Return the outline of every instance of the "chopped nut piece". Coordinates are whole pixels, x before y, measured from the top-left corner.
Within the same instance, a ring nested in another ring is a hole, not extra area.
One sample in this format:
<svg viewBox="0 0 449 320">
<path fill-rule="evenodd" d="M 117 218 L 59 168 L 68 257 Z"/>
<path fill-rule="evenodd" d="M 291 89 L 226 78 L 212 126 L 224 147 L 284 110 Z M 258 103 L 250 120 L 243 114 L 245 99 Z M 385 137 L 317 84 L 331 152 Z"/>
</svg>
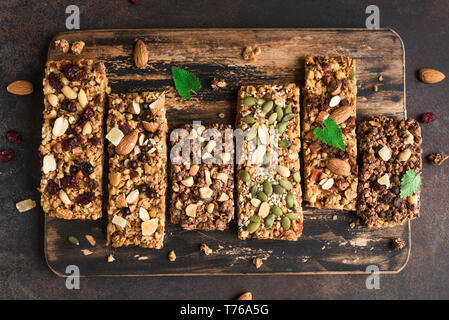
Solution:
<svg viewBox="0 0 449 320">
<path fill-rule="evenodd" d="M 85 43 L 82 41 L 76 41 L 72 44 L 71 49 L 71 50 L 74 54 L 79 55 L 80 55 L 83 50 Z"/>
<path fill-rule="evenodd" d="M 254 258 L 252 262 L 253 262 L 253 264 L 257 267 L 255 268 L 259 269 L 263 263 L 262 259 L 258 257 L 257 257 L 255 258 Z"/>
<path fill-rule="evenodd" d="M 93 236 L 86 234 L 85 237 L 90 244 L 91 246 L 95 246 L 96 244 L 96 242 Z"/>
<path fill-rule="evenodd" d="M 16 203 L 16 207 L 18 211 L 22 213 L 30 210 L 36 207 L 36 203 L 34 200 L 30 199 L 27 199 Z"/>
<path fill-rule="evenodd" d="M 125 228 L 126 226 L 127 220 L 119 216 L 115 215 L 112 220 L 111 222 L 116 225 L 122 228 Z"/>
<path fill-rule="evenodd" d="M 174 261 L 176 260 L 176 255 L 174 250 L 172 250 L 169 252 L 168 259 L 173 262 Z"/>
<path fill-rule="evenodd" d="M 244 293 L 237 298 L 237 300 L 252 300 L 252 293 L 250 292 L 246 292 Z"/>
<path fill-rule="evenodd" d="M 111 253 L 107 258 L 107 262 L 110 262 L 108 263 L 115 261 L 115 259 Z"/>
<path fill-rule="evenodd" d="M 59 51 L 65 53 L 67 53 L 69 49 L 69 42 L 67 40 L 63 39 L 59 40 L 57 40 L 53 43 L 55 43 L 55 48 Z"/>
<path fill-rule="evenodd" d="M 406 246 L 406 241 L 400 238 L 393 238 L 391 242 L 392 248 L 395 250 L 400 250 Z"/>
<path fill-rule="evenodd" d="M 373 86 L 373 91 L 376 92 L 378 91 L 378 86 L 376 85 Z"/>
<path fill-rule="evenodd" d="M 85 256 L 90 255 L 93 253 L 93 252 L 87 249 L 81 249 L 81 253 L 82 251 L 83 255 L 87 255 Z"/>
<path fill-rule="evenodd" d="M 213 78 L 212 83 L 211 81 L 211 86 L 213 90 L 219 90 L 217 89 L 222 88 L 226 87 L 227 83 L 223 79 Z"/>
<path fill-rule="evenodd" d="M 142 230 L 142 235 L 145 236 L 151 236 L 156 230 L 158 226 L 158 218 L 154 218 L 147 221 L 142 222 L 141 226 Z"/>
<path fill-rule="evenodd" d="M 445 160 L 449 158 L 449 155 L 447 155 L 441 152 L 437 152 L 439 153 L 435 153 L 428 155 L 428 159 L 433 163 L 431 164 L 440 165 L 445 161 Z"/>
<path fill-rule="evenodd" d="M 244 49 L 243 54 L 243 58 L 248 61 L 253 62 L 256 60 L 257 54 L 258 56 L 261 52 L 261 49 L 258 47 L 257 46 L 253 48 L 252 46 L 248 46 Z"/>
<path fill-rule="evenodd" d="M 381 83 L 383 80 L 383 76 L 381 75 L 379 75 L 378 79 Z"/>
<path fill-rule="evenodd" d="M 355 223 L 353 222 L 351 222 L 350 225 L 349 225 L 351 229 L 355 228 Z"/>
<path fill-rule="evenodd" d="M 200 251 L 201 251 L 206 255 L 210 255 L 213 251 L 212 249 L 208 247 L 205 243 L 202 243 L 200 247 Z"/>
</svg>

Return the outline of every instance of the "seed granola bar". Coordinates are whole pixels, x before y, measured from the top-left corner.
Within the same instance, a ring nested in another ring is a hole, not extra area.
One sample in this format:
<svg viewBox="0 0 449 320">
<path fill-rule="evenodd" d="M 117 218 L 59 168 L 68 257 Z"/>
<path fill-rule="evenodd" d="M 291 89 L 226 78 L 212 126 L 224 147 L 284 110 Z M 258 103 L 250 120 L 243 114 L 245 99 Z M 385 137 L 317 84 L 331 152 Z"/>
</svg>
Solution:
<svg viewBox="0 0 449 320">
<path fill-rule="evenodd" d="M 167 182 L 166 177 L 166 165 L 167 159 L 166 148 L 167 123 L 166 118 L 165 97 L 164 93 L 142 92 L 144 93 L 114 94 L 109 95 L 109 107 L 107 123 L 107 131 L 109 162 L 109 194 L 108 211 L 107 242 L 115 247 L 131 245 L 137 245 L 143 247 L 160 249 L 163 245 L 165 220 L 165 203 Z"/>
<path fill-rule="evenodd" d="M 304 95 L 303 142 L 304 160 L 305 192 L 304 199 L 309 207 L 355 210 L 356 204 L 358 179 L 356 128 L 355 122 L 356 114 L 356 100 L 357 90 L 355 76 L 355 61 L 348 57 L 316 57 L 306 56 L 306 75 Z M 333 146 L 327 145 L 316 139 L 313 132 L 315 128 L 319 127 L 329 117 L 334 119 L 341 129 L 345 146 L 345 152 Z"/>
<path fill-rule="evenodd" d="M 299 158 L 300 146 L 299 103 L 299 88 L 293 83 L 285 86 L 274 86 L 266 85 L 241 87 L 238 94 L 236 126 L 246 133 L 243 143 L 243 149 L 241 155 L 237 154 L 238 172 L 237 186 L 238 198 L 238 234 L 240 239 L 254 238 L 263 239 L 272 239 L 296 241 L 303 231 L 303 217 L 301 205 L 300 166 Z"/>
<path fill-rule="evenodd" d="M 422 150 L 421 145 L 422 139 L 419 125 L 414 119 L 400 120 L 393 119 L 382 116 L 377 116 L 361 123 L 358 128 L 359 148 L 361 155 L 362 163 L 359 175 L 359 196 L 357 213 L 368 227 L 380 227 L 400 225 L 419 216 L 420 200 L 420 191 L 411 196 L 404 198 L 400 197 L 401 180 L 406 171 L 412 169 L 420 174 L 422 167 Z"/>
<path fill-rule="evenodd" d="M 183 136 L 174 135 L 172 146 L 181 146 L 182 141 L 186 141 L 190 146 L 189 158 L 183 160 L 181 154 L 172 155 L 171 170 L 172 189 L 171 204 L 171 223 L 180 224 L 183 229 L 195 229 L 208 231 L 217 230 L 225 230 L 227 225 L 234 215 L 234 201 L 233 197 L 234 181 L 234 167 L 233 160 L 234 150 L 232 126 L 219 124 L 205 126 L 195 125 L 186 125 L 182 131 Z M 198 155 L 197 161 L 194 161 L 195 154 Z"/>
<path fill-rule="evenodd" d="M 40 187 L 41 195 L 41 204 L 44 211 L 51 216 L 67 219 L 99 219 L 102 214 L 103 135 L 103 123 L 105 91 L 108 91 L 104 63 L 96 61 L 83 59 L 75 62 L 67 61 L 48 61 L 46 65 L 45 74 L 43 81 L 44 105 L 42 133 L 42 142 L 39 148 L 42 164 L 42 177 Z"/>
</svg>

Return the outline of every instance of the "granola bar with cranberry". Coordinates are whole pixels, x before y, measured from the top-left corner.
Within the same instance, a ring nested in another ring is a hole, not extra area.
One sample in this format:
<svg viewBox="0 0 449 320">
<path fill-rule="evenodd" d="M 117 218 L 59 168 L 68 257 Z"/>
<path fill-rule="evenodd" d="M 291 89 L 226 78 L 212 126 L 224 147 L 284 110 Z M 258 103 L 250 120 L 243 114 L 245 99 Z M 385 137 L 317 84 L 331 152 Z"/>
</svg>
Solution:
<svg viewBox="0 0 449 320">
<path fill-rule="evenodd" d="M 109 95 L 109 106 L 107 122 L 107 147 L 109 158 L 109 173 L 108 186 L 109 190 L 108 211 L 107 243 L 115 247 L 137 245 L 142 247 L 159 249 L 163 246 L 165 223 L 165 205 L 167 182 L 166 174 L 167 152 L 166 144 L 167 126 L 165 100 L 165 93 L 142 92 L 144 93 L 113 94 Z"/>
<path fill-rule="evenodd" d="M 301 205 L 300 166 L 299 158 L 300 146 L 299 101 L 299 88 L 294 84 L 288 84 L 284 86 L 276 85 L 245 86 L 240 88 L 238 96 L 236 127 L 244 132 L 243 144 L 240 148 L 237 140 L 237 162 L 238 166 L 237 187 L 238 237 L 243 240 L 249 238 L 287 240 L 296 241 L 303 231 L 303 217 Z"/>
<path fill-rule="evenodd" d="M 103 122 L 105 93 L 108 89 L 104 63 L 96 61 L 83 59 L 76 61 L 50 61 L 46 62 L 45 76 L 43 80 L 44 105 L 42 133 L 42 141 L 39 149 L 42 165 L 42 177 L 40 186 L 42 207 L 45 213 L 55 217 L 67 219 L 99 219 L 102 214 L 103 141 Z"/>
<path fill-rule="evenodd" d="M 207 231 L 218 230 L 222 231 L 226 229 L 229 222 L 234 217 L 234 199 L 233 195 L 234 183 L 234 154 L 233 131 L 232 126 L 219 124 L 203 126 L 198 124 L 184 126 L 184 130 L 172 132 L 173 140 L 171 139 L 172 149 L 177 148 L 172 157 L 171 166 L 172 193 L 171 200 L 171 223 L 180 224 L 182 228 L 203 230 Z M 182 155 L 182 145 L 190 146 L 188 156 L 184 159 Z"/>
<path fill-rule="evenodd" d="M 355 75 L 355 61 L 348 57 L 317 57 L 307 56 L 305 64 L 304 112 L 302 137 L 303 144 L 305 190 L 304 200 L 309 207 L 355 210 L 356 206 L 358 178 L 356 130 L 355 120 L 356 116 L 356 99 L 357 91 Z M 345 147 L 344 151 L 336 147 L 328 145 L 316 138 L 314 134 L 314 129 L 322 126 L 327 118 L 332 118 L 341 130 Z"/>
<path fill-rule="evenodd" d="M 422 162 L 421 133 L 419 124 L 414 119 L 400 120 L 394 119 L 383 116 L 376 116 L 362 122 L 358 128 L 358 140 L 362 163 L 359 174 L 359 182 L 358 191 L 359 195 L 357 213 L 368 227 L 380 227 L 400 225 L 419 216 L 420 200 L 420 190 L 414 194 L 401 199 L 401 181 L 407 170 L 414 170 L 419 174 L 422 168 Z"/>
</svg>

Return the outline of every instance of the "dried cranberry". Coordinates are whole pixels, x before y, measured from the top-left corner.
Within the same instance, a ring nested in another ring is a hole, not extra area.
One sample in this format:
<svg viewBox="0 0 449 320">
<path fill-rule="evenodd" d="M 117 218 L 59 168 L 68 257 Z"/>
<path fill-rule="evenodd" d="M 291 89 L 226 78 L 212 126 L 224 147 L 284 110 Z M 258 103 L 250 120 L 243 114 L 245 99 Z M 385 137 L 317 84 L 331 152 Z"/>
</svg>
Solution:
<svg viewBox="0 0 449 320">
<path fill-rule="evenodd" d="M 101 139 L 97 137 L 92 137 L 94 138 L 89 139 L 90 143 L 94 146 L 97 146 L 101 144 Z"/>
<path fill-rule="evenodd" d="M 429 112 L 430 113 L 425 113 L 421 115 L 421 122 L 425 124 L 435 121 L 436 119 L 435 115 L 433 113 Z"/>
<path fill-rule="evenodd" d="M 87 204 L 91 202 L 95 199 L 95 194 L 92 192 L 85 192 L 77 197 L 75 201 L 78 203 L 86 205 Z"/>
<path fill-rule="evenodd" d="M 92 179 L 89 179 L 88 183 L 89 187 L 91 190 L 95 190 L 98 186 L 99 185 L 98 182 Z"/>
<path fill-rule="evenodd" d="M 94 169 L 92 165 L 88 162 L 82 162 L 80 165 L 80 170 L 86 175 L 90 175 L 93 171 Z"/>
<path fill-rule="evenodd" d="M 0 151 L 0 162 L 6 162 L 10 161 L 13 157 L 14 156 L 14 152 L 10 149 L 5 149 Z"/>
<path fill-rule="evenodd" d="M 76 130 L 71 127 L 69 127 L 66 131 L 65 133 L 68 135 L 74 134 L 72 135 L 76 134 Z"/>
<path fill-rule="evenodd" d="M 131 212 L 129 208 L 127 207 L 123 207 L 121 211 L 123 212 L 121 213 L 125 216 L 129 216 L 127 215 L 131 214 Z"/>
<path fill-rule="evenodd" d="M 140 153 L 138 156 L 138 160 L 142 162 L 148 161 L 147 160 L 147 155 L 144 153 Z"/>
<path fill-rule="evenodd" d="M 79 67 L 76 65 L 71 64 L 67 66 L 64 71 L 64 74 L 68 80 L 73 81 L 75 78 L 76 73 L 79 71 Z"/>
<path fill-rule="evenodd" d="M 332 71 L 332 69 L 330 65 L 328 64 L 322 64 L 321 66 L 324 73 L 328 73 Z"/>
<path fill-rule="evenodd" d="M 22 135 L 18 132 L 14 130 L 11 130 L 7 132 L 7 139 L 12 143 L 16 144 L 20 144 L 22 141 Z"/>
<path fill-rule="evenodd" d="M 87 79 L 87 72 L 83 69 L 79 70 L 76 74 L 75 77 L 77 81 L 82 81 Z"/>
<path fill-rule="evenodd" d="M 81 127 L 83 127 L 88 120 L 89 119 L 83 119 L 81 116 L 76 123 L 76 126 Z"/>
<path fill-rule="evenodd" d="M 135 169 L 137 166 L 137 162 L 135 161 L 130 161 L 129 163 L 129 167 L 133 169 Z"/>
<path fill-rule="evenodd" d="M 131 179 L 133 179 L 139 176 L 139 173 L 137 171 L 133 170 L 132 171 L 131 169 L 130 174 Z"/>
<path fill-rule="evenodd" d="M 64 176 L 61 180 L 61 184 L 63 188 L 75 188 L 77 185 L 77 181 L 76 176 Z"/>
<path fill-rule="evenodd" d="M 131 127 L 126 123 L 122 125 L 118 128 L 123 132 L 124 135 L 126 135 L 131 132 L 132 128 L 131 130 Z"/>
<path fill-rule="evenodd" d="M 77 110 L 75 102 L 68 100 L 64 100 L 61 105 L 61 109 L 62 109 L 69 112 L 76 112 Z"/>
<path fill-rule="evenodd" d="M 376 181 L 372 181 L 370 184 L 370 187 L 376 191 L 380 191 L 385 189 L 385 186 L 380 184 Z"/>
<path fill-rule="evenodd" d="M 396 198 L 395 198 L 393 203 L 396 208 L 397 208 L 401 207 L 402 201 L 403 200 L 399 197 L 398 197 Z"/>
<path fill-rule="evenodd" d="M 85 108 L 81 116 L 84 120 L 87 120 L 93 117 L 94 116 L 94 112 L 92 108 L 88 107 L 86 108 Z"/>
<path fill-rule="evenodd" d="M 148 190 L 148 186 L 146 184 L 142 184 L 138 186 L 138 189 L 140 193 L 144 193 Z"/>
<path fill-rule="evenodd" d="M 71 175 L 76 175 L 78 173 L 79 169 L 77 166 L 73 165 L 71 167 L 70 165 L 69 171 Z"/>
<path fill-rule="evenodd" d="M 78 139 L 75 137 L 71 138 L 69 138 L 62 141 L 62 150 L 64 151 L 68 151 L 72 150 L 72 148 L 78 145 Z"/>
<path fill-rule="evenodd" d="M 51 72 L 48 77 L 50 85 L 56 90 L 60 90 L 62 89 L 62 85 L 60 80 L 56 75 L 55 73 Z"/>
<path fill-rule="evenodd" d="M 134 4 L 138 4 L 139 0 L 130 0 L 130 2 Z"/>
<path fill-rule="evenodd" d="M 50 179 L 47 184 L 47 191 L 50 195 L 54 195 L 58 194 L 59 190 L 59 186 L 51 179 Z"/>
</svg>

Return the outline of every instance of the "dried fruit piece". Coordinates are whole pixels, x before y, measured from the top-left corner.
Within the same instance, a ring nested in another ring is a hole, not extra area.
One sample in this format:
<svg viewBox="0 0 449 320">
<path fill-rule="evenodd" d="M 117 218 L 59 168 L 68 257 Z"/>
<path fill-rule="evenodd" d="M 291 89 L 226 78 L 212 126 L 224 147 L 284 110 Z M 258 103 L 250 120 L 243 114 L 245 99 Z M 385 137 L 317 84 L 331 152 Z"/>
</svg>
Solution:
<svg viewBox="0 0 449 320">
<path fill-rule="evenodd" d="M 14 130 L 9 130 L 7 133 L 7 139 L 12 143 L 16 144 L 20 144 L 22 141 L 22 135 L 18 132 Z"/>
<path fill-rule="evenodd" d="M 33 91 L 33 85 L 31 82 L 23 80 L 19 80 L 11 83 L 7 86 L 7 91 L 12 94 L 19 95 L 28 95 L 32 93 Z"/>
<path fill-rule="evenodd" d="M 30 210 L 36 207 L 36 203 L 34 200 L 30 199 L 27 199 L 16 203 L 16 207 L 19 212 L 22 213 Z"/>
<path fill-rule="evenodd" d="M 147 65 L 149 57 L 147 48 L 142 40 L 138 40 L 135 45 L 134 50 L 134 62 L 137 68 L 145 68 Z"/>
<path fill-rule="evenodd" d="M 437 83 L 445 79 L 445 75 L 441 72 L 437 70 L 429 68 L 423 68 L 419 70 L 419 77 L 421 81 L 425 83 L 432 84 Z"/>
<path fill-rule="evenodd" d="M 106 136 L 106 140 L 107 138 L 113 145 L 117 147 L 121 141 L 124 136 L 124 134 L 120 129 L 116 128 L 112 128 L 108 133 Z"/>
<path fill-rule="evenodd" d="M 379 156 L 385 161 L 389 161 L 391 158 L 391 152 L 387 145 L 384 145 L 378 152 Z"/>
<path fill-rule="evenodd" d="M 432 122 L 436 120 L 436 116 L 431 112 L 429 112 L 421 115 L 420 121 L 424 124 L 426 124 Z"/>
</svg>

